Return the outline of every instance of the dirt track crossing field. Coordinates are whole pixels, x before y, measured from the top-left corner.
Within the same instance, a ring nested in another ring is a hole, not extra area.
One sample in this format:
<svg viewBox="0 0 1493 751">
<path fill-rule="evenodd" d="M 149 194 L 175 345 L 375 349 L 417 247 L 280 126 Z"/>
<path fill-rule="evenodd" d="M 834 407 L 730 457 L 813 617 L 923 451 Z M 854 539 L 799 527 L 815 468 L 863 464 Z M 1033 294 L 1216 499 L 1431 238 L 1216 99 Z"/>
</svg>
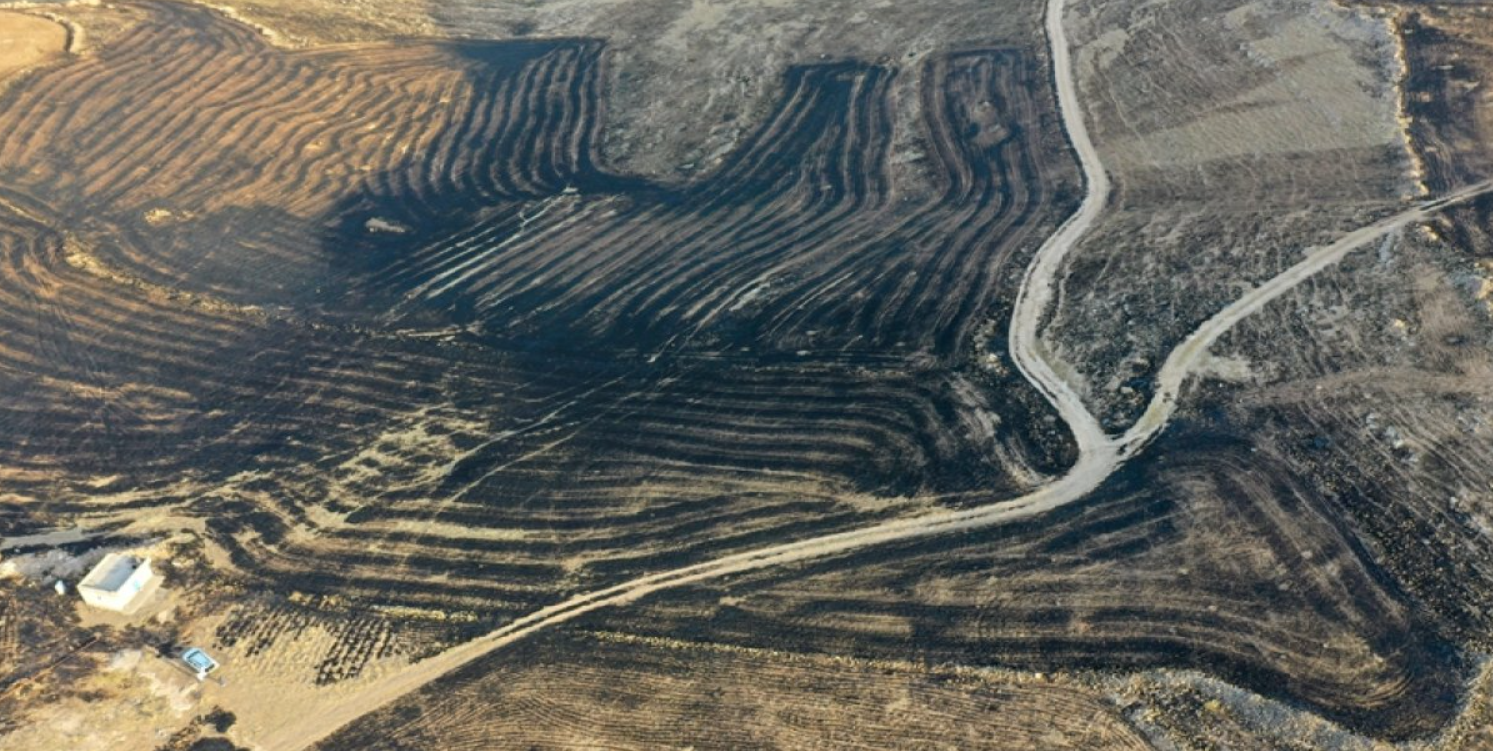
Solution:
<svg viewBox="0 0 1493 751">
<path fill-rule="evenodd" d="M 183 5 L 129 5 L 139 22 L 111 47 L 12 92 L 2 153 L 15 191 L 11 261 L 36 281 L 16 288 L 11 331 L 57 331 L 46 344 L 19 332 L 7 345 L 23 442 L 10 445 L 17 480 L 54 499 L 60 482 L 80 495 L 53 508 L 101 511 L 121 488 L 129 505 L 170 507 L 193 495 L 242 565 L 272 576 L 321 568 L 314 559 L 337 560 L 340 575 L 302 580 L 304 588 L 521 612 L 545 601 L 570 567 L 603 579 L 783 535 L 834 527 L 920 496 L 1021 488 L 1061 461 L 1062 444 L 1030 445 L 1017 427 L 955 418 L 956 407 L 1008 412 L 972 385 L 988 376 L 963 364 L 1007 263 L 1051 216 L 1046 197 L 1028 189 L 1055 167 L 1034 129 L 1001 125 L 1041 111 L 1023 91 L 1037 73 L 1014 51 L 969 52 L 937 60 L 921 73 L 937 191 L 916 202 L 886 200 L 887 68 L 841 63 L 792 71 L 780 110 L 728 168 L 694 189 L 666 188 L 602 171 L 591 152 L 603 58 L 593 42 L 359 48 L 291 55 L 267 48 L 253 32 Z M 384 578 L 393 566 L 404 575 L 450 583 L 396 594 Z M 1030 397 L 1015 381 L 995 393 L 1021 410 Z M 108 91 L 134 91 L 128 103 L 106 102 Z M 182 145 L 164 152 L 145 145 L 161 138 Z M 419 105 L 395 111 L 389 91 Z M 55 306 L 18 304 L 43 293 Z"/>
<path fill-rule="evenodd" d="M 607 171 L 593 152 L 608 58 L 590 39 L 504 44 L 365 45 L 287 54 L 219 15 L 174 3 L 119 5 L 120 33 L 88 55 L 28 78 L 5 93 L 0 163 L 5 182 L 3 339 L 0 343 L 7 513 L 96 524 L 127 521 L 134 531 L 201 529 L 228 572 L 307 602 L 355 601 L 481 632 L 589 589 L 781 540 L 813 536 L 968 496 L 1026 489 L 1065 463 L 1070 446 L 1020 379 L 978 350 L 1007 285 L 1058 216 L 1054 193 L 1074 178 L 1052 141 L 1039 56 L 1022 49 L 963 50 L 909 70 L 841 61 L 790 70 L 778 107 L 721 170 L 693 186 L 663 185 Z M 910 87 L 927 156 L 916 181 L 894 185 L 888 167 L 893 85 Z M 383 628 L 330 628 L 308 656 L 312 686 L 324 674 L 351 683 L 384 652 L 350 644 Z M 290 645 L 292 633 L 239 641 L 230 621 L 212 637 L 228 653 Z"/>
<path fill-rule="evenodd" d="M 1206 354 L 1207 347 L 1232 325 L 1349 252 L 1445 208 L 1493 191 L 1493 182 L 1470 186 L 1362 229 L 1325 248 L 1310 252 L 1307 259 L 1211 318 L 1167 359 L 1161 385 L 1144 417 L 1122 437 L 1114 440 L 1100 432 L 1097 422 L 1046 361 L 1034 332 L 1051 293 L 1028 294 L 1030 289 L 1050 290 L 1063 257 L 1098 215 L 1108 195 L 1108 183 L 1082 120 L 1069 65 L 1062 23 L 1063 0 L 1049 0 L 1048 29 L 1054 44 L 1062 48 L 1054 54 L 1060 103 L 1087 179 L 1084 204 L 1069 222 L 1043 246 L 1025 277 L 1012 326 L 1013 359 L 1027 377 L 1039 384 L 1078 436 L 1079 460 L 1062 479 L 1021 498 L 964 511 L 922 516 L 723 558 L 713 562 L 627 582 L 607 590 L 590 593 L 524 617 L 492 633 L 426 661 L 368 692 L 368 699 L 316 723 L 329 728 L 335 720 L 351 720 L 479 656 L 596 609 L 628 603 L 652 593 L 718 577 L 841 554 L 869 546 L 1014 521 L 1041 514 L 1082 499 L 1118 468 L 1125 457 L 1150 442 L 1165 427 L 1183 382 Z M 275 737 L 277 743 L 290 748 L 322 735 L 301 726 Z"/>
<path fill-rule="evenodd" d="M 776 104 L 711 175 L 674 185 L 612 170 L 599 150 L 613 60 L 599 40 L 365 44 L 287 53 L 249 28 L 188 4 L 141 2 L 115 7 L 124 30 L 90 54 L 22 77 L 0 98 L 0 389 L 0 512 L 27 525 L 121 523 L 129 534 L 192 530 L 233 585 L 257 590 L 192 633 L 241 670 L 219 698 L 238 714 L 237 736 L 273 749 L 304 747 L 484 656 L 573 620 L 668 591 L 1035 519 L 1086 499 L 1167 427 L 1184 388 L 1222 334 L 1354 250 L 1491 189 L 1477 183 L 1350 233 L 1222 308 L 1167 358 L 1146 416 L 1120 437 L 1104 434 L 1039 336 L 1068 254 L 1107 205 L 1108 181 L 1086 129 L 1068 61 L 1062 0 L 1050 0 L 1046 17 L 1053 48 L 976 48 L 939 53 L 914 66 L 836 60 L 789 69 Z M 1222 637 L 1193 640 L 1187 649 L 1266 662 L 1265 650 Z M 916 154 L 893 153 L 897 122 L 918 128 Z"/>
</svg>

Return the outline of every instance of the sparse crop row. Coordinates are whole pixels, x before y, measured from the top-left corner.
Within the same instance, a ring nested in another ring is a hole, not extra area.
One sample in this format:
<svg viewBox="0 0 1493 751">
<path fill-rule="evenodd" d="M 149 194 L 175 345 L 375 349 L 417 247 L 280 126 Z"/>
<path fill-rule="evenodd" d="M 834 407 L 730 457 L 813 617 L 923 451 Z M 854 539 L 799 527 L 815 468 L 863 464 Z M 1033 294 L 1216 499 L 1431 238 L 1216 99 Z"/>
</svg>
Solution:
<svg viewBox="0 0 1493 751">
<path fill-rule="evenodd" d="M 991 316 L 1014 261 L 1051 221 L 1045 178 L 1067 174 L 1042 132 L 1039 75 L 1017 51 L 974 51 L 941 57 L 913 72 L 848 62 L 793 69 L 777 106 L 714 174 L 695 184 L 669 186 L 607 172 L 597 151 L 607 59 L 596 41 L 375 46 L 297 53 L 274 51 L 251 31 L 189 6 L 149 2 L 128 7 L 142 20 L 99 54 L 37 74 L 5 95 L 0 160 L 14 209 L 5 221 L 3 302 L 7 471 L 52 512 L 78 515 L 157 505 L 200 516 L 241 573 L 367 603 L 475 609 L 497 619 L 532 609 L 576 587 L 890 514 L 922 494 L 986 493 L 1019 486 L 1054 461 L 978 382 L 976 329 Z M 900 188 L 890 179 L 891 91 L 902 78 L 921 92 L 926 190 Z"/>
</svg>

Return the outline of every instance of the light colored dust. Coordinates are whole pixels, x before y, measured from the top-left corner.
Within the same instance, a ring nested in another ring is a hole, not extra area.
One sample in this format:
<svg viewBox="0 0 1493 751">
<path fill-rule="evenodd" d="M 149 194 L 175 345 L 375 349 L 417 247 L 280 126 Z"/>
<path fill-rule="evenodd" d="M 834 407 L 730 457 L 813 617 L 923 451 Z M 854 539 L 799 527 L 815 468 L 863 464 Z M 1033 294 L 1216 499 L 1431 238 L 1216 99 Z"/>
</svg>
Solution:
<svg viewBox="0 0 1493 751">
<path fill-rule="evenodd" d="M 392 673 L 396 673 L 411 666 L 409 656 L 401 654 L 369 661 L 359 676 L 327 685 L 315 684 L 317 666 L 335 646 L 340 637 L 322 623 L 314 621 L 301 628 L 278 636 L 272 647 L 251 655 L 243 643 L 233 647 L 216 647 L 211 652 L 221 665 L 217 674 L 222 683 L 211 680 L 202 683 L 203 706 L 220 706 L 236 713 L 237 721 L 228 735 L 244 743 L 263 736 L 280 725 L 324 707 L 332 706 Z M 226 621 L 224 617 L 208 617 L 192 624 L 184 639 L 186 643 L 213 644 L 215 631 Z"/>
<path fill-rule="evenodd" d="M 1107 138 L 1104 146 L 1119 171 L 1134 166 L 1173 167 L 1230 157 L 1319 151 L 1398 144 L 1401 135 L 1392 115 L 1397 107 L 1393 90 L 1385 84 L 1384 71 L 1364 64 L 1358 36 L 1375 37 L 1373 30 L 1340 17 L 1348 12 L 1318 11 L 1292 16 L 1283 24 L 1278 2 L 1258 2 L 1236 7 L 1223 16 L 1220 23 L 1253 66 L 1287 74 L 1264 76 L 1256 85 L 1218 101 L 1199 101 L 1198 110 L 1167 128 L 1138 130 L 1123 138 Z M 1127 64 L 1118 59 L 1128 34 L 1113 28 L 1097 38 L 1094 48 L 1084 52 L 1088 68 Z"/>
<path fill-rule="evenodd" d="M 73 694 L 58 702 L 37 705 L 24 723 L 13 732 L 0 738 L 0 751 L 29 751 L 37 749 L 67 749 L 71 751 L 150 751 L 160 746 L 174 732 L 186 724 L 201 706 L 201 690 L 195 679 L 162 657 L 136 649 L 115 653 L 101 669 L 92 673 L 79 685 L 72 686 Z"/>
<path fill-rule="evenodd" d="M 456 408 L 431 405 L 390 419 L 387 427 L 364 443 L 356 452 L 337 465 L 333 475 L 336 495 L 351 500 L 373 488 L 389 490 L 405 490 L 420 487 L 433 487 L 446 478 L 451 460 L 463 453 L 462 438 L 469 442 L 479 440 L 489 434 L 491 429 L 488 423 L 465 414 Z"/>
<path fill-rule="evenodd" d="M 1247 358 L 1216 354 L 1210 354 L 1204 361 L 1199 370 L 1199 375 L 1210 377 L 1229 382 L 1243 383 L 1252 381 L 1256 375 L 1252 364 Z"/>
<path fill-rule="evenodd" d="M 727 18 L 730 10 L 725 4 L 706 0 L 692 0 L 690 8 L 675 19 L 658 43 L 677 49 L 683 49 L 689 44 L 690 38 L 700 33 L 715 29 Z"/>
<path fill-rule="evenodd" d="M 15 12 L 0 11 L 0 80 L 23 70 L 45 63 L 64 54 L 68 43 L 67 29 L 60 24 L 44 18 Z"/>
</svg>

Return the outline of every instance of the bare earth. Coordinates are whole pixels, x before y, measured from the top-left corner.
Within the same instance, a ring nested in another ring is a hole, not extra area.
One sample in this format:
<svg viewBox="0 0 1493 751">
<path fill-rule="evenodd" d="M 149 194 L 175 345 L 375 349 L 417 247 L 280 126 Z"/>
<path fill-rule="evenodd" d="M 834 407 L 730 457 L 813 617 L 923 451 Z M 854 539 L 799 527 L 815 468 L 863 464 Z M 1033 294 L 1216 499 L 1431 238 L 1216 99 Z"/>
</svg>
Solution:
<svg viewBox="0 0 1493 751">
<path fill-rule="evenodd" d="M 1110 190 L 1107 176 L 1088 135 L 1073 79 L 1063 22 L 1064 0 L 1049 0 L 1047 14 L 1061 113 L 1085 174 L 1087 186 L 1082 207 L 1040 250 L 1022 286 L 1011 328 L 1012 357 L 1025 376 L 1042 390 L 1074 432 L 1080 451 L 1079 460 L 1065 477 L 1028 495 L 967 510 L 943 512 L 738 554 L 695 566 L 647 576 L 600 591 L 580 595 L 521 618 L 489 634 L 367 685 L 319 712 L 290 721 L 276 713 L 277 727 L 266 722 L 260 742 L 272 749 L 307 748 L 344 724 L 375 710 L 484 655 L 595 610 L 632 602 L 646 595 L 702 581 L 775 566 L 783 566 L 907 539 L 954 532 L 1030 518 L 1082 499 L 1166 426 L 1185 380 L 1206 360 L 1208 347 L 1235 324 L 1355 250 L 1452 205 L 1460 204 L 1493 190 L 1493 183 L 1477 183 L 1357 230 L 1327 246 L 1311 251 L 1306 259 L 1244 295 L 1204 323 L 1170 354 L 1161 372 L 1158 388 L 1141 420 L 1118 439 L 1106 435 L 1068 383 L 1056 373 L 1038 335 L 1038 322 L 1047 310 L 1053 282 L 1063 259 L 1102 212 Z"/>
<path fill-rule="evenodd" d="M 67 33 L 64 27 L 50 20 L 15 12 L 0 11 L 0 79 L 50 60 L 64 53 L 67 45 Z"/>
<path fill-rule="evenodd" d="M 1167 0 L 1151 3 L 834 0 L 497 0 L 207 3 L 122 0 L 0 15 L 0 440 L 0 749 L 214 750 L 691 747 L 1480 749 L 1493 711 L 1493 440 L 1493 255 L 1493 184 L 1462 108 L 1487 97 L 1460 62 L 1481 47 L 1432 44 L 1478 26 L 1289 0 Z M 148 550 L 166 572 L 167 593 L 129 619 L 76 613 L 50 586 L 76 577 L 102 545 Z M 173 658 L 187 645 L 211 649 L 224 680 L 195 683 Z"/>
</svg>

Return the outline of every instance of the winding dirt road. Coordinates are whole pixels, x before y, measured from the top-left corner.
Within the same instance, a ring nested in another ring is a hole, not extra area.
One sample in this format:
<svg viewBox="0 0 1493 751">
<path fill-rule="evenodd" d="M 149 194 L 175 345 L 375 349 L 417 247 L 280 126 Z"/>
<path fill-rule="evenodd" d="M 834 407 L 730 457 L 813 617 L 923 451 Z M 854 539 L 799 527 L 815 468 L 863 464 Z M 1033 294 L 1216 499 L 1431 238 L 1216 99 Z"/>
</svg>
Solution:
<svg viewBox="0 0 1493 751">
<path fill-rule="evenodd" d="M 1213 343 L 1235 325 L 1296 286 L 1341 260 L 1350 252 L 1380 239 L 1412 223 L 1430 218 L 1439 211 L 1493 191 L 1493 179 L 1470 185 L 1435 199 L 1423 201 L 1412 208 L 1351 232 L 1328 245 L 1308 250 L 1306 258 L 1247 293 L 1203 323 L 1170 353 L 1156 379 L 1156 389 L 1146 411 L 1117 442 L 1123 456 L 1131 455 L 1161 431 L 1175 410 L 1179 393 L 1186 379 L 1199 365 Z"/>
<path fill-rule="evenodd" d="M 1058 372 L 1038 333 L 1052 302 L 1054 285 L 1066 258 L 1104 210 L 1110 194 L 1109 178 L 1089 137 L 1077 93 L 1063 21 L 1064 0 L 1048 0 L 1046 22 L 1061 115 L 1085 177 L 1085 194 L 1080 208 L 1041 246 L 1026 274 L 1017 298 L 1009 339 L 1013 359 L 1026 378 L 1043 393 L 1070 427 L 1080 451 L 1078 460 L 1065 476 L 1025 496 L 968 509 L 944 511 L 726 556 L 719 559 L 634 579 L 605 589 L 583 594 L 534 612 L 485 635 L 361 687 L 331 706 L 279 725 L 253 741 L 264 748 L 277 750 L 308 748 L 341 727 L 420 688 L 463 665 L 534 634 L 599 609 L 624 604 L 661 591 L 730 575 L 839 555 L 882 544 L 996 525 L 1041 514 L 1085 497 L 1163 429 L 1175 409 L 1180 390 L 1214 341 L 1247 316 L 1356 249 L 1448 206 L 1493 190 L 1493 183 L 1480 183 L 1360 229 L 1327 246 L 1311 251 L 1306 259 L 1240 298 L 1208 320 L 1170 353 L 1157 379 L 1157 389 L 1143 417 L 1118 439 L 1105 433 L 1071 385 Z"/>
<path fill-rule="evenodd" d="M 1090 138 L 1078 96 L 1076 76 L 1072 72 L 1071 53 L 1063 23 L 1065 0 L 1048 0 L 1045 21 L 1059 110 L 1072 148 L 1078 158 L 1084 180 L 1085 192 L 1080 206 L 1040 248 L 1027 269 L 1018 292 L 1009 333 L 1010 353 L 1016 365 L 1029 382 L 1044 394 L 1070 428 L 1081 457 L 1107 452 L 1109 438 L 1068 381 L 1058 374 L 1055 367 L 1057 357 L 1047 350 L 1039 334 L 1042 320 L 1051 307 L 1055 282 L 1067 257 L 1103 212 L 1110 195 L 1109 177 Z"/>
</svg>

